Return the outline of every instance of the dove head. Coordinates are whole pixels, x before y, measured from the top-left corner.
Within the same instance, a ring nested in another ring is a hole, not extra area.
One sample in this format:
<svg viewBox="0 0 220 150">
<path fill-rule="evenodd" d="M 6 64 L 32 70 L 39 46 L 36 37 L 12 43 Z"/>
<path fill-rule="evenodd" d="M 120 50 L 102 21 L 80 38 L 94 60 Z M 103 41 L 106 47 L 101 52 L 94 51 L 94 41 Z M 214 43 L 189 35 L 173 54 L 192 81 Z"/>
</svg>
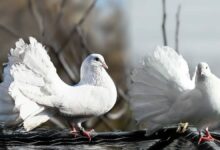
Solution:
<svg viewBox="0 0 220 150">
<path fill-rule="evenodd" d="M 85 60 L 83 61 L 82 68 L 84 67 L 88 69 L 90 68 L 92 69 L 99 68 L 103 68 L 108 69 L 108 66 L 106 64 L 103 56 L 99 54 L 89 54 L 91 55 L 87 56 Z"/>
<path fill-rule="evenodd" d="M 211 71 L 207 63 L 203 62 L 199 63 L 197 66 L 197 70 L 196 74 L 198 79 L 202 79 L 203 80 L 211 74 Z"/>
<path fill-rule="evenodd" d="M 99 54 L 90 54 L 90 55 L 86 57 L 82 64 L 81 69 L 81 80 L 96 80 L 96 78 L 98 78 L 104 73 L 106 73 L 105 69 L 108 69 L 108 66 L 106 64 L 103 56 Z"/>
</svg>

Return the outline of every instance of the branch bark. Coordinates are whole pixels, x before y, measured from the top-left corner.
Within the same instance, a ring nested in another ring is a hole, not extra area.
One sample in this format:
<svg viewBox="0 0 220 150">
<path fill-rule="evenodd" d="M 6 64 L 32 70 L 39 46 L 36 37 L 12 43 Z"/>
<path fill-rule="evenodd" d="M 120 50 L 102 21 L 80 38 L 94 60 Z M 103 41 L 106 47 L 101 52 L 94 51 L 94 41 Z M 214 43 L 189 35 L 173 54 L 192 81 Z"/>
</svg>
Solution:
<svg viewBox="0 0 220 150">
<path fill-rule="evenodd" d="M 220 134 L 215 132 L 211 132 L 211 134 L 217 141 L 207 141 L 198 145 L 198 142 L 200 135 L 197 129 L 193 127 L 189 127 L 184 133 L 177 133 L 176 130 L 177 126 L 171 126 L 169 127 L 165 127 L 158 130 L 152 133 L 148 134 L 147 130 L 141 130 L 126 132 L 96 132 L 92 133 L 92 139 L 90 142 L 87 137 L 79 135 L 80 136 L 75 137 L 71 134 L 69 130 L 55 130 L 41 129 L 33 131 L 28 132 L 20 131 L 2 130 L 0 133 L 0 143 L 3 147 L 4 145 L 11 146 L 18 146 L 33 145 L 44 146 L 42 145 L 50 146 L 65 145 L 63 146 L 72 145 L 76 145 L 87 144 L 92 145 L 105 144 L 109 145 L 114 144 L 125 142 L 123 143 L 131 144 L 131 142 L 145 142 L 145 147 L 147 142 L 150 142 L 148 149 L 162 149 L 168 146 L 175 140 L 181 137 L 190 142 L 196 147 L 200 149 L 219 149 L 218 143 L 219 145 Z"/>
</svg>

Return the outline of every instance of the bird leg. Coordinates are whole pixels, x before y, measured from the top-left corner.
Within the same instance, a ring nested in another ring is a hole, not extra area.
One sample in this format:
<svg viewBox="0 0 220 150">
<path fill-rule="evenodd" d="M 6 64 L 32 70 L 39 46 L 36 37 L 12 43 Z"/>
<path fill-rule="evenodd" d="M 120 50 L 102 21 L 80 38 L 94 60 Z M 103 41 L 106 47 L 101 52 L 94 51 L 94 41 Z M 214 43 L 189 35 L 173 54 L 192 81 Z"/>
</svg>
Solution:
<svg viewBox="0 0 220 150">
<path fill-rule="evenodd" d="M 199 131 L 200 138 L 199 139 L 198 144 L 199 144 L 206 141 L 214 141 L 215 140 L 211 135 L 208 129 L 208 126 L 205 130 L 205 134 L 203 137 L 201 131 Z"/>
<path fill-rule="evenodd" d="M 71 131 L 71 132 L 75 138 L 79 135 L 79 130 L 78 132 L 74 126 Z"/>
<path fill-rule="evenodd" d="M 74 126 L 76 125 L 71 123 L 70 125 L 71 131 L 70 131 L 72 135 L 73 133 L 74 138 L 76 138 L 79 134 L 81 132 L 77 131 L 77 127 Z"/>
<path fill-rule="evenodd" d="M 90 142 L 92 138 L 91 133 L 94 132 L 94 129 L 93 129 L 86 131 L 81 125 L 81 123 L 78 123 L 77 125 L 79 128 L 81 134 L 85 136 L 89 139 Z"/>
<path fill-rule="evenodd" d="M 178 125 L 176 132 L 180 133 L 184 133 L 188 127 L 189 123 L 187 122 L 183 123 L 181 121 Z"/>
</svg>

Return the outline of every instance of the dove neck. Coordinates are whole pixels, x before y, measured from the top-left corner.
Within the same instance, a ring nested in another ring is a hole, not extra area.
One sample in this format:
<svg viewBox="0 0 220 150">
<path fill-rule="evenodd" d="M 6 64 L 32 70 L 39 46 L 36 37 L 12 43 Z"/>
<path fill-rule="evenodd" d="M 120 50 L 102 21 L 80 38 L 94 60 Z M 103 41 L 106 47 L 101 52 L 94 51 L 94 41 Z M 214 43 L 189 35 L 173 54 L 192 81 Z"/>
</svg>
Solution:
<svg viewBox="0 0 220 150">
<path fill-rule="evenodd" d="M 106 84 L 105 84 L 109 77 L 107 73 L 103 67 L 83 67 L 85 68 L 81 68 L 81 72 L 80 83 L 83 84 L 88 84 L 96 86 L 101 86 L 106 87 Z"/>
<path fill-rule="evenodd" d="M 209 92 L 209 90 L 207 90 L 213 88 L 213 84 L 212 80 L 209 79 L 214 77 L 210 75 L 211 76 L 206 77 L 208 76 L 197 76 L 196 79 L 196 88 L 197 88 L 204 91 L 205 92 Z"/>
</svg>

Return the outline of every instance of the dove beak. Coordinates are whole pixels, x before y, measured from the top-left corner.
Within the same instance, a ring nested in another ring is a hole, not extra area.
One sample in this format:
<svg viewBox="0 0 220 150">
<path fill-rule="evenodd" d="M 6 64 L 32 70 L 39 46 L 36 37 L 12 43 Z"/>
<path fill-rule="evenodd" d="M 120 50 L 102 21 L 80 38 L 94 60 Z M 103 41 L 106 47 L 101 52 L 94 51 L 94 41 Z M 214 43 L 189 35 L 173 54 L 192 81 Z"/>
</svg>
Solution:
<svg viewBox="0 0 220 150">
<path fill-rule="evenodd" d="M 108 69 L 108 67 L 106 63 L 104 62 L 102 62 L 102 66 L 106 69 Z"/>
<path fill-rule="evenodd" d="M 206 75 L 205 74 L 204 71 L 201 71 L 200 74 L 202 76 Z"/>
<path fill-rule="evenodd" d="M 203 77 L 204 73 L 201 68 L 198 68 L 198 73 L 201 77 L 202 75 Z"/>
<path fill-rule="evenodd" d="M 205 74 L 205 73 L 203 69 L 199 69 L 199 72 L 200 76 L 204 76 Z"/>
</svg>

